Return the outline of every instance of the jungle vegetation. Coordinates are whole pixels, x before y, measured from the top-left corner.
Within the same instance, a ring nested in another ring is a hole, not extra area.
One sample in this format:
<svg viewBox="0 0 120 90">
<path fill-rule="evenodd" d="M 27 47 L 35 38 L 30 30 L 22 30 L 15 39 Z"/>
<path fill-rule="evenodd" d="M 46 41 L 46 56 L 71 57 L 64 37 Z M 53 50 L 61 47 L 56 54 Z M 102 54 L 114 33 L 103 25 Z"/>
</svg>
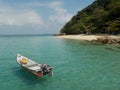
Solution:
<svg viewBox="0 0 120 90">
<path fill-rule="evenodd" d="M 65 24 L 65 25 L 61 30 L 60 32 L 63 33 L 65 33 L 69 35 L 70 34 L 120 34 L 120 0 L 95 0 L 93 3 L 82 10 L 80 11 L 78 11 L 77 15 L 73 16 L 71 20 Z"/>
</svg>

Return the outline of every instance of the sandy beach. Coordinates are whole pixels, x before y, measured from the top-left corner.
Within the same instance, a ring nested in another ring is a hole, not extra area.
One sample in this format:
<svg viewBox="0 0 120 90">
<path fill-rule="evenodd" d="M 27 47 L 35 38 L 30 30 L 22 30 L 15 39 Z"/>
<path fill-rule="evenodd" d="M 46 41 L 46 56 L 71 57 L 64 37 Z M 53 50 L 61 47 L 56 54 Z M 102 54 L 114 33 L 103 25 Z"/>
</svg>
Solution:
<svg viewBox="0 0 120 90">
<path fill-rule="evenodd" d="M 104 37 L 115 39 L 120 39 L 120 36 L 110 35 L 86 35 L 83 34 L 79 35 L 68 35 L 56 36 L 60 38 L 71 39 L 81 40 L 90 41 L 98 40 L 100 38 L 106 38 Z"/>
</svg>

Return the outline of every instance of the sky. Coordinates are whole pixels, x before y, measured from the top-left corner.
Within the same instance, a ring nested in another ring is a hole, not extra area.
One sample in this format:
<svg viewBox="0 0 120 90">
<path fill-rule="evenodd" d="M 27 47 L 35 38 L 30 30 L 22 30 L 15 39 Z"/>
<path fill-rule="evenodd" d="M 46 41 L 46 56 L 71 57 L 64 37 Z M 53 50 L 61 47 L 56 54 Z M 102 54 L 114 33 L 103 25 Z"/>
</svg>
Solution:
<svg viewBox="0 0 120 90">
<path fill-rule="evenodd" d="M 0 35 L 17 34 L 55 34 L 60 32 L 60 30 L 65 24 L 67 22 L 75 15 L 78 14 L 76 13 L 89 5 L 96 0 L 0 0 Z"/>
</svg>

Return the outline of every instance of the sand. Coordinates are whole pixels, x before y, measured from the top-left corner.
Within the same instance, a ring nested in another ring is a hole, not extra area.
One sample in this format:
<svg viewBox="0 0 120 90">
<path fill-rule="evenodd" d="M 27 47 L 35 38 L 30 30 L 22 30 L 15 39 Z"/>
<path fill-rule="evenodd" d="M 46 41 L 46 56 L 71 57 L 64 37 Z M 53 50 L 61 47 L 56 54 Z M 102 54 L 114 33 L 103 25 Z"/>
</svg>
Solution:
<svg viewBox="0 0 120 90">
<path fill-rule="evenodd" d="M 89 41 L 98 40 L 96 39 L 100 38 L 108 37 L 116 39 L 120 38 L 120 36 L 110 35 L 87 35 L 82 34 L 78 35 L 66 35 L 56 36 L 60 38 L 71 39 L 82 40 Z"/>
</svg>

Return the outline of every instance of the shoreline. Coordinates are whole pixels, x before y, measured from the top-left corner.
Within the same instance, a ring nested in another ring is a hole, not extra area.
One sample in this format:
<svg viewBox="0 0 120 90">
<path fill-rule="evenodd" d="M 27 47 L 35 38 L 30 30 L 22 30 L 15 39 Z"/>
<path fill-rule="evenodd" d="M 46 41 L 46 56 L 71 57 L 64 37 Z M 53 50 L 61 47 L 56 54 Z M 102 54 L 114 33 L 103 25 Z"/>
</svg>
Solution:
<svg viewBox="0 0 120 90">
<path fill-rule="evenodd" d="M 112 35 L 91 35 L 82 34 L 78 35 L 63 35 L 57 36 L 55 37 L 67 39 L 72 39 L 84 41 L 97 42 L 99 42 L 107 44 L 108 42 L 108 44 L 119 43 L 120 45 L 120 36 Z"/>
</svg>

